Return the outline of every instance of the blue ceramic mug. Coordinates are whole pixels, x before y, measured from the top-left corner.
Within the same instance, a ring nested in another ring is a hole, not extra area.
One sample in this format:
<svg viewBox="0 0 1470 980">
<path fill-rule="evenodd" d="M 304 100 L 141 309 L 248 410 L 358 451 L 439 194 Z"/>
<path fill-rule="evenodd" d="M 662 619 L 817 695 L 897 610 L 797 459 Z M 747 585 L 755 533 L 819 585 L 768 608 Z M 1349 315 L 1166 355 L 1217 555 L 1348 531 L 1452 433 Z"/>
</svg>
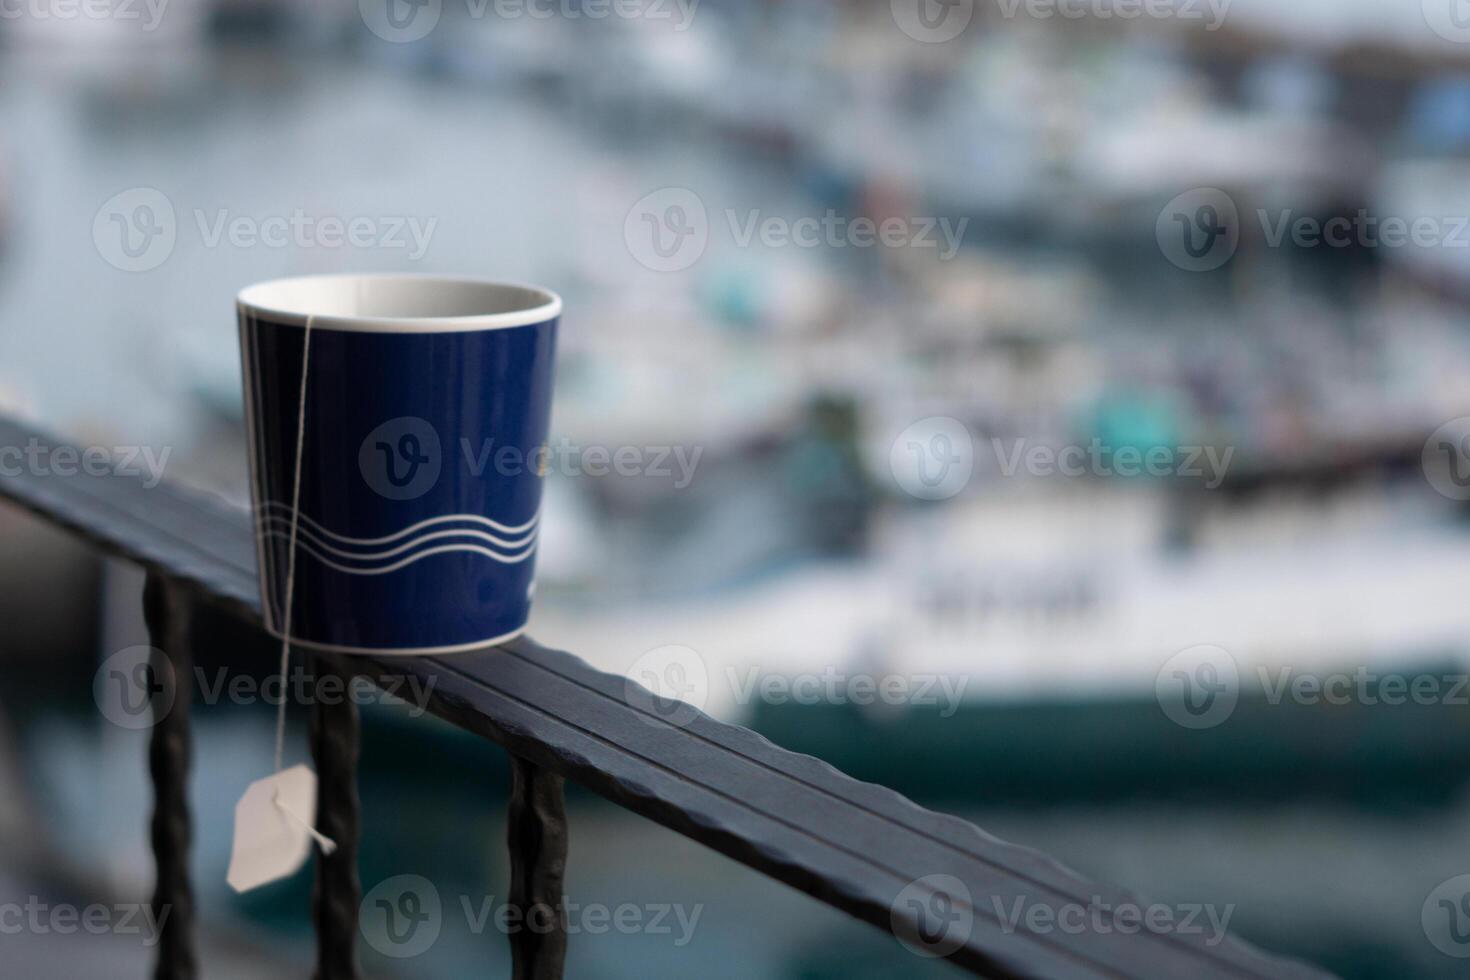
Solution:
<svg viewBox="0 0 1470 980">
<path fill-rule="evenodd" d="M 237 298 L 262 606 L 267 630 L 308 647 L 344 653 L 438 654 L 473 649 L 512 638 L 524 630 L 531 603 L 552 393 L 554 348 L 561 301 L 547 290 L 464 279 L 408 275 L 322 275 L 277 280 L 248 287 Z M 294 582 L 288 595 L 294 536 Z"/>
</svg>

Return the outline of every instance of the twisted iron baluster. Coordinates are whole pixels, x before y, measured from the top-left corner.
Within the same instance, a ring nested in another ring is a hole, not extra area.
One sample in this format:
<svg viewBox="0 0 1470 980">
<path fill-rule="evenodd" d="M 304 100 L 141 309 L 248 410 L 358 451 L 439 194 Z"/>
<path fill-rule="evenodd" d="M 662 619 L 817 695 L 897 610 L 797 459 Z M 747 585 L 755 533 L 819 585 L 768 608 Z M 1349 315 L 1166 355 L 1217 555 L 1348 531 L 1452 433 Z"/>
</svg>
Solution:
<svg viewBox="0 0 1470 980">
<path fill-rule="evenodd" d="M 567 937 L 562 891 L 567 849 L 567 832 L 563 778 L 512 755 L 512 785 L 507 836 L 511 859 L 510 904 L 520 910 L 521 927 L 510 934 L 514 980 L 559 980 L 563 974 Z"/>
<path fill-rule="evenodd" d="M 356 980 L 360 976 L 356 948 L 360 894 L 357 859 L 360 830 L 360 803 L 356 782 L 356 770 L 360 747 L 358 711 L 351 698 L 345 696 L 328 705 L 322 697 L 315 698 L 311 713 L 310 732 L 311 749 L 318 776 L 316 828 L 338 845 L 332 855 L 317 854 L 312 910 L 318 938 L 318 959 L 315 980 Z M 336 675 L 341 679 L 344 691 L 352 679 L 320 657 L 315 660 L 318 676 Z"/>
<path fill-rule="evenodd" d="M 155 805 L 151 823 L 151 838 L 156 864 L 156 883 L 151 903 L 156 922 L 162 923 L 155 974 L 156 980 L 194 980 L 198 973 L 194 934 L 194 899 L 189 876 L 191 825 L 187 794 L 190 763 L 189 710 L 192 689 L 191 602 L 182 584 L 150 572 L 144 591 L 144 611 L 153 649 L 150 666 L 155 678 L 172 674 L 174 694 L 172 709 L 155 715 L 149 750 L 149 766 L 155 793 Z"/>
</svg>

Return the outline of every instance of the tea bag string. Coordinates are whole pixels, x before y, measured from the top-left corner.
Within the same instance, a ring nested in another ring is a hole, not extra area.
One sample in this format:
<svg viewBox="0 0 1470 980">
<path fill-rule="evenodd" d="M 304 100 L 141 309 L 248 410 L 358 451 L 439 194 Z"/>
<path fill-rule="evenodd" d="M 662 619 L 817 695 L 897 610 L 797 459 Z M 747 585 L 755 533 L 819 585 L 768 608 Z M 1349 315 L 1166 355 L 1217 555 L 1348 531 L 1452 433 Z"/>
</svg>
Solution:
<svg viewBox="0 0 1470 980">
<path fill-rule="evenodd" d="M 284 696 L 287 687 L 292 633 L 292 614 L 294 603 L 295 573 L 300 506 L 301 475 L 303 459 L 310 348 L 314 315 L 307 314 L 304 331 L 295 451 L 284 609 L 279 671 L 282 685 L 282 696 L 278 705 L 275 739 L 275 773 L 282 772 L 288 699 Z"/>
<path fill-rule="evenodd" d="M 318 831 L 310 821 L 281 800 L 279 786 L 277 786 L 272 801 L 276 807 L 297 824 L 315 841 L 326 855 L 331 856 L 335 851 L 337 846 L 334 841 Z"/>
</svg>

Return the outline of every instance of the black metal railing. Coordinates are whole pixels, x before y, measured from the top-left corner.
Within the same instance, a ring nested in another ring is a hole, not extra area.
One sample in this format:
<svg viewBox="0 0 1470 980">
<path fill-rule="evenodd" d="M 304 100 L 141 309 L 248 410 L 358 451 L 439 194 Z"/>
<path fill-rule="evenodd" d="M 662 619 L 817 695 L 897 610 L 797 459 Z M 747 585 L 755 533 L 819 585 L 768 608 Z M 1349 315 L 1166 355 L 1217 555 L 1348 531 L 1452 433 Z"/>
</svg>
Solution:
<svg viewBox="0 0 1470 980">
<path fill-rule="evenodd" d="M 597 671 L 571 655 L 522 638 L 494 648 L 446 657 L 392 659 L 312 655 L 312 669 L 351 678 L 416 677 L 431 694 L 429 710 L 458 727 L 502 745 L 511 755 L 513 783 L 509 809 L 510 899 L 523 921 L 552 922 L 551 929 L 520 930 L 510 938 L 515 978 L 561 977 L 567 941 L 561 893 L 568 831 L 563 794 L 564 778 L 884 930 L 927 942 L 941 939 L 950 961 L 980 976 L 1046 978 L 1301 978 L 1326 976 L 1315 968 L 1268 955 L 1232 937 L 1218 942 L 1178 931 L 1036 930 L 1004 921 L 992 910 L 1022 902 L 1050 907 L 1136 901 L 1120 889 L 1084 879 L 1042 854 L 999 841 L 962 820 L 925 810 L 893 791 L 851 779 L 817 759 L 782 750 L 749 730 L 724 724 L 653 695 L 629 698 L 625 679 Z M 0 471 L 0 495 L 147 569 L 146 613 L 153 646 L 165 652 L 175 677 L 188 677 L 192 649 L 261 637 L 250 515 L 163 483 L 153 488 L 120 472 L 59 474 Z M 330 705 L 316 701 L 311 720 L 311 751 L 319 779 L 317 827 L 339 845 L 332 856 L 318 856 L 312 906 L 319 948 L 316 975 L 321 980 L 350 980 L 358 976 L 358 717 L 350 698 Z M 190 823 L 186 791 L 190 766 L 188 684 L 180 684 L 172 711 L 153 730 L 149 761 L 157 799 L 151 834 L 158 872 L 153 903 L 171 909 L 158 949 L 157 978 L 188 980 L 198 975 L 189 867 Z M 58 444 L 27 427 L 0 418 L 0 448 Z"/>
</svg>

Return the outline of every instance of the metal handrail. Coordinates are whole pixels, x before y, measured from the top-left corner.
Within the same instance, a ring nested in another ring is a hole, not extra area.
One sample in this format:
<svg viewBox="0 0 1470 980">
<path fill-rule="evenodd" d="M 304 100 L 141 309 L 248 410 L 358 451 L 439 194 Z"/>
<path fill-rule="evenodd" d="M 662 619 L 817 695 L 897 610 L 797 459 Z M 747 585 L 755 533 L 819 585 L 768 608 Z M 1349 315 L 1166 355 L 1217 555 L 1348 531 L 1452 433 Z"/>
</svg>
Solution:
<svg viewBox="0 0 1470 980">
<path fill-rule="evenodd" d="M 940 938 L 950 961 L 978 975 L 1028 978 L 1207 977 L 1303 978 L 1328 976 L 1314 967 L 1270 956 L 1231 936 L 1217 942 L 1177 931 L 1039 930 L 1001 918 L 994 910 L 1020 902 L 1049 907 L 1137 902 L 1122 889 L 1087 880 L 1043 854 L 999 841 L 965 821 L 921 808 L 893 791 L 849 778 L 818 759 L 785 751 L 747 729 L 725 724 L 592 668 L 578 658 L 522 638 L 494 648 L 446 657 L 385 658 L 312 655 L 313 669 L 372 679 L 417 677 L 435 715 L 503 746 L 514 760 L 508 838 L 512 860 L 511 903 L 528 916 L 539 910 L 555 927 L 511 936 L 514 977 L 561 977 L 567 945 L 561 892 L 568 834 L 561 781 L 569 778 L 618 804 L 900 937 Z M 206 642 L 266 643 L 260 624 L 253 533 L 248 514 L 165 483 L 152 486 L 116 470 L 68 475 L 0 472 L 0 495 L 148 570 L 146 609 L 152 641 L 179 676 L 187 676 L 192 649 Z M 350 698 L 336 705 L 314 704 L 310 742 L 320 783 L 316 824 L 339 844 L 335 855 L 318 858 L 313 912 L 319 939 L 318 978 L 340 980 L 357 977 L 358 719 Z M 150 756 L 156 803 L 152 838 L 159 872 L 154 904 L 172 908 L 159 949 L 158 977 L 193 978 L 197 972 L 188 866 L 189 820 L 185 791 L 189 766 L 187 685 L 182 685 L 166 724 L 155 725 Z M 0 417 L 0 447 L 58 443 L 31 429 Z M 201 617 L 205 607 L 228 614 Z M 677 725 L 665 709 L 679 708 Z"/>
</svg>

